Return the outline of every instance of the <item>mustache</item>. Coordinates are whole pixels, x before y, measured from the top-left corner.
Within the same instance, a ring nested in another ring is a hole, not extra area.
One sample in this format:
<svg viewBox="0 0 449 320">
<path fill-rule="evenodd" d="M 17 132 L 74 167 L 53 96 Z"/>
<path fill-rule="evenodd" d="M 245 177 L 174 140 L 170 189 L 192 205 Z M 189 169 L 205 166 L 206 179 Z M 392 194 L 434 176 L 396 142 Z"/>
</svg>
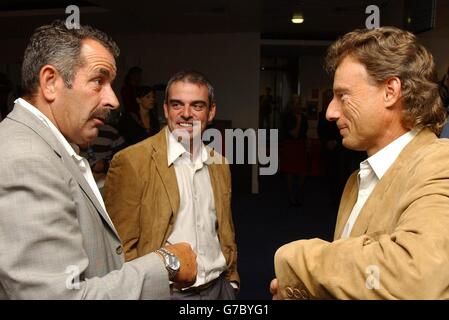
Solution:
<svg viewBox="0 0 449 320">
<path fill-rule="evenodd" d="M 97 118 L 98 118 L 106 122 L 108 121 L 111 115 L 111 112 L 109 108 L 97 108 L 99 109 L 95 109 L 92 113 L 90 119 Z"/>
</svg>

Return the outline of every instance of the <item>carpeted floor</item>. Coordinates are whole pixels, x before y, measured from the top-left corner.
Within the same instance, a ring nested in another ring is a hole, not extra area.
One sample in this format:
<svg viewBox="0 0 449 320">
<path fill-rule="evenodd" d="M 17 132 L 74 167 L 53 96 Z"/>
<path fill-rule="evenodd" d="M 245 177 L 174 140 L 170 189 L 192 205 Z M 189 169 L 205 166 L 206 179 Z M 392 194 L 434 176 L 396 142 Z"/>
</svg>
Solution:
<svg viewBox="0 0 449 320">
<path fill-rule="evenodd" d="M 273 257 L 277 248 L 284 244 L 295 240 L 319 237 L 326 240 L 332 240 L 337 212 L 336 204 L 331 202 L 325 179 L 320 177 L 311 177 L 306 179 L 303 196 L 303 203 L 301 207 L 292 207 L 289 203 L 286 191 L 286 183 L 284 175 L 278 174 L 274 176 L 260 176 L 260 193 L 256 195 L 250 194 L 233 194 L 233 212 L 238 250 L 238 262 L 241 279 L 241 291 L 237 299 L 249 300 L 256 299 L 272 299 L 269 290 L 269 284 L 274 275 Z"/>
</svg>

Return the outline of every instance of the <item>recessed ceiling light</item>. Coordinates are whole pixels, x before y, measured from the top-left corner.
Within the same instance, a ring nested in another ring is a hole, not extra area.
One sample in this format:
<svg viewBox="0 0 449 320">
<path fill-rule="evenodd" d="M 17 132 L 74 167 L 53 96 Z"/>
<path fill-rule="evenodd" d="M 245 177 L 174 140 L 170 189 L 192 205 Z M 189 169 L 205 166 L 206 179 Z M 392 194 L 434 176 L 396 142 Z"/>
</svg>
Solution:
<svg viewBox="0 0 449 320">
<path fill-rule="evenodd" d="M 294 13 L 292 19 L 291 18 L 292 23 L 296 24 L 300 24 L 304 22 L 304 18 L 302 14 L 300 13 Z"/>
</svg>

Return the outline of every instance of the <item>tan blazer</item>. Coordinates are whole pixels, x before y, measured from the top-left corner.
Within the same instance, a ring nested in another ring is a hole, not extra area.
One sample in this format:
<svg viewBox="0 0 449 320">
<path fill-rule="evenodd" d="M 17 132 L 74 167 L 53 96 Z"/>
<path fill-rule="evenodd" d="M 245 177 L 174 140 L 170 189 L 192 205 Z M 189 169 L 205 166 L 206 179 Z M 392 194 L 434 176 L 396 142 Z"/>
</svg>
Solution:
<svg viewBox="0 0 449 320">
<path fill-rule="evenodd" d="M 123 242 L 126 260 L 129 261 L 155 250 L 164 245 L 171 232 L 178 213 L 180 198 L 174 166 L 168 167 L 166 133 L 166 127 L 157 134 L 116 154 L 111 163 L 106 180 L 104 190 L 104 199 L 109 214 Z M 218 223 L 217 232 L 222 251 L 226 259 L 227 267 L 225 275 L 228 280 L 239 283 L 239 276 L 237 270 L 237 253 L 231 209 L 231 176 L 228 164 L 212 164 L 208 166 L 215 202 Z M 214 157 L 220 156 L 215 152 Z"/>
<path fill-rule="evenodd" d="M 321 299 L 337 298 L 342 299 L 449 299 L 449 139 L 438 139 L 429 129 L 424 129 L 406 146 L 397 159 L 379 182 L 363 207 L 348 239 L 344 240 L 340 239 L 343 228 L 357 199 L 357 171 L 350 177 L 343 193 L 336 225 L 334 242 L 330 243 L 319 239 L 303 240 L 290 243 L 280 248 L 275 255 L 275 271 L 280 284 L 281 294 L 285 297 L 296 299 L 316 298 Z"/>
</svg>

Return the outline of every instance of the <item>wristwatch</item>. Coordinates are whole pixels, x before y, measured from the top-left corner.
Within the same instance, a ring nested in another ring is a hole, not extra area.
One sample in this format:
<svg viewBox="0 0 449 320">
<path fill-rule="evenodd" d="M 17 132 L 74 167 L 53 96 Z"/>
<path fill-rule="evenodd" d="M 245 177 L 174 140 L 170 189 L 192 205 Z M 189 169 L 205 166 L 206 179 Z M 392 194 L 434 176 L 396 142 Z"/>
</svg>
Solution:
<svg viewBox="0 0 449 320">
<path fill-rule="evenodd" d="M 163 258 L 165 266 L 168 272 L 170 281 L 173 281 L 180 267 L 180 263 L 177 257 L 172 253 L 166 249 L 162 247 L 156 250 L 156 252 L 160 254 Z"/>
</svg>

